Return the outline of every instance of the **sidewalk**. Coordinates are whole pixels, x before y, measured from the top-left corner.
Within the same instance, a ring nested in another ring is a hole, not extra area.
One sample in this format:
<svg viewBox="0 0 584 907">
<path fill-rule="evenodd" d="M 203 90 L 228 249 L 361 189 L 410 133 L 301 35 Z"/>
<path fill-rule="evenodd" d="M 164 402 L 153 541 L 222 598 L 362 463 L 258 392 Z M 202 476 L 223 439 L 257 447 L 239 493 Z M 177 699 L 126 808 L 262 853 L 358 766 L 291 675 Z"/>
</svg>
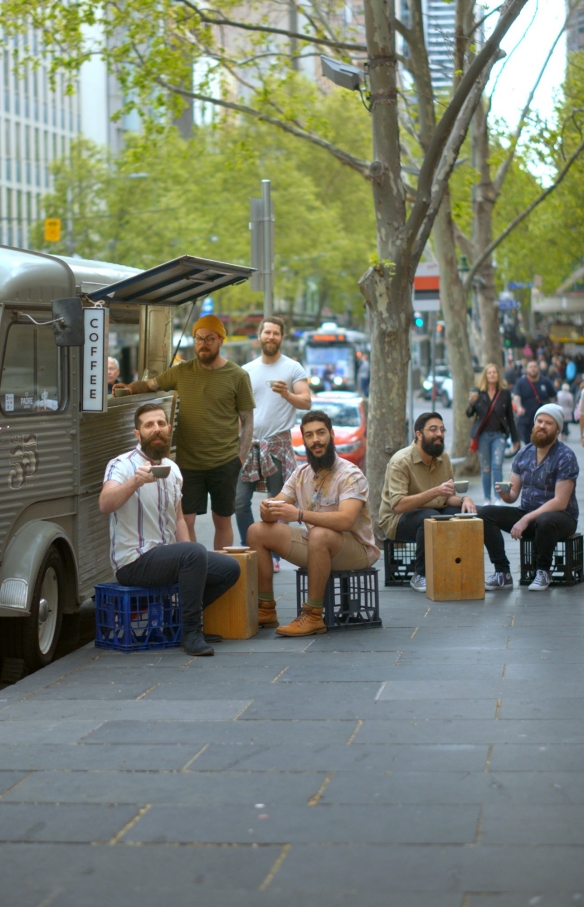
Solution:
<svg viewBox="0 0 584 907">
<path fill-rule="evenodd" d="M 434 603 L 409 589 L 385 588 L 379 561 L 383 630 L 338 632 L 302 640 L 281 640 L 267 630 L 251 640 L 220 643 L 213 659 L 194 659 L 177 650 L 120 656 L 88 645 L 0 693 L 0 902 L 3 907 L 143 907 L 202 905 L 206 907 L 559 907 L 584 903 L 584 585 L 537 594 L 518 586 L 509 593 L 488 593 L 484 602 Z M 295 614 L 294 571 L 284 562 L 276 583 L 281 621 Z M 519 544 L 511 543 L 515 576 Z M 208 529 L 201 525 L 200 540 L 209 543 Z M 583 448 L 573 445 L 583 466 Z"/>
</svg>

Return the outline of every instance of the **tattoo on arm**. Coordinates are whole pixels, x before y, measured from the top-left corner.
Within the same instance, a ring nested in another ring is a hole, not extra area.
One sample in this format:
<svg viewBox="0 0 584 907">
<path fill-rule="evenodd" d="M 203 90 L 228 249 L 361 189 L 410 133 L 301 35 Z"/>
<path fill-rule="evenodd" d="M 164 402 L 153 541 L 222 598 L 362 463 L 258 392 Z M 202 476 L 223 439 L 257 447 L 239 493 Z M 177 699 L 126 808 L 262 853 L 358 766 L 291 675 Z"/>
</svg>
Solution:
<svg viewBox="0 0 584 907">
<path fill-rule="evenodd" d="M 239 456 L 243 463 L 247 457 L 251 446 L 253 435 L 253 410 L 240 412 L 238 413 L 241 423 L 241 429 L 239 439 Z"/>
</svg>

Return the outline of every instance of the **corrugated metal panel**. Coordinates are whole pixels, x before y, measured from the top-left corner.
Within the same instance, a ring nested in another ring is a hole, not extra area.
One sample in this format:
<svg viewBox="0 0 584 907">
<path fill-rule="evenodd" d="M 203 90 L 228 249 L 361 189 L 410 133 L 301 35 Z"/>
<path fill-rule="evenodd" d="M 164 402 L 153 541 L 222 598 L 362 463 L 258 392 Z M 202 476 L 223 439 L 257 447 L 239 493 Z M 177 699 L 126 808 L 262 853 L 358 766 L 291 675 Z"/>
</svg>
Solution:
<svg viewBox="0 0 584 907">
<path fill-rule="evenodd" d="M 100 582 L 110 582 L 114 579 L 109 557 L 109 517 L 100 513 L 98 505 L 99 490 L 93 494 L 81 496 L 79 501 L 78 522 L 78 532 L 80 543 L 79 572 L 79 592 L 81 601 L 93 595 L 93 586 Z"/>
<path fill-rule="evenodd" d="M 31 518 L 51 519 L 51 501 L 72 496 L 75 492 L 77 476 L 74 464 L 76 439 L 73 416 L 69 412 L 51 416 L 33 415 L 8 419 L 0 418 L 0 552 L 4 552 L 18 519 L 26 516 L 27 511 L 31 510 Z"/>
</svg>

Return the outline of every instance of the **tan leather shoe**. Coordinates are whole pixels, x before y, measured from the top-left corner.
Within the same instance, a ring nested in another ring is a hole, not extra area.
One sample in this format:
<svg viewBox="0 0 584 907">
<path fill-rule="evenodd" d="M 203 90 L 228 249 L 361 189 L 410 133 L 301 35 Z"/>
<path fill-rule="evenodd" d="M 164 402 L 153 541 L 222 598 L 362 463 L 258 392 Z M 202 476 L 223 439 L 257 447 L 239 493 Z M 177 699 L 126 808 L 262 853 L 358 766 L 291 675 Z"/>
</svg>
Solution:
<svg viewBox="0 0 584 907">
<path fill-rule="evenodd" d="M 276 633 L 281 636 L 292 637 L 302 637 L 306 636 L 326 633 L 327 629 L 322 618 L 322 610 L 318 608 L 311 608 L 304 604 L 300 615 L 293 620 L 290 624 L 276 629 Z"/>
<path fill-rule="evenodd" d="M 277 615 L 275 602 L 270 602 L 260 601 L 258 609 L 258 623 L 260 628 L 275 628 L 279 626 Z"/>
</svg>

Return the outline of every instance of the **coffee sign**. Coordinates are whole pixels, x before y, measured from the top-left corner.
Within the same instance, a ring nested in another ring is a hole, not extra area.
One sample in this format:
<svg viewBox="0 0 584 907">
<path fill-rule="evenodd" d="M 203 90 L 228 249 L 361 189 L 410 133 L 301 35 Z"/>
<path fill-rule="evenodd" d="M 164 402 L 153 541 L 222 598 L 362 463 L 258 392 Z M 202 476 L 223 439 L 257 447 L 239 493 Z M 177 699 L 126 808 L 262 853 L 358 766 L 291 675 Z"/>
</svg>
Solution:
<svg viewBox="0 0 584 907">
<path fill-rule="evenodd" d="M 86 412 L 107 412 L 107 363 L 109 332 L 109 312 L 100 306 L 84 309 L 84 323 L 85 341 L 83 349 L 83 383 L 82 410 Z"/>
</svg>

